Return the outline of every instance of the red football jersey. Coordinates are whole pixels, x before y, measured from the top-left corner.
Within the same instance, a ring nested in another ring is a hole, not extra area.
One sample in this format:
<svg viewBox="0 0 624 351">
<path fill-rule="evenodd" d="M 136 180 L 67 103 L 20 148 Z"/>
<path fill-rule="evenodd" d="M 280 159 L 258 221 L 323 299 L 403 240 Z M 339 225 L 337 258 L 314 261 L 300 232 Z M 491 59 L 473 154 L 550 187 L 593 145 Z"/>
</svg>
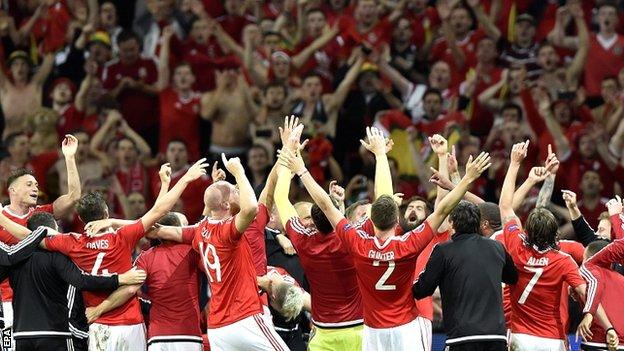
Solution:
<svg viewBox="0 0 624 351">
<path fill-rule="evenodd" d="M 60 252 L 71 258 L 74 263 L 84 271 L 93 275 L 107 275 L 117 273 L 124 273 L 132 268 L 132 253 L 138 241 L 144 236 L 145 232 L 141 219 L 122 227 L 114 231 L 104 233 L 91 238 L 85 235 L 74 233 L 64 234 L 46 238 L 45 245 L 48 250 Z M 130 325 L 142 323 L 143 319 L 137 297 L 133 297 L 121 306 L 101 316 L 95 323 L 109 325 Z M 82 291 L 86 307 L 93 307 L 98 305 L 109 296 L 110 292 L 94 292 Z"/>
<path fill-rule="evenodd" d="M 509 285 L 511 306 L 511 321 L 510 326 L 513 333 L 526 334 L 545 338 L 562 339 L 566 338 L 560 314 L 558 310 L 560 306 L 563 284 L 567 283 L 574 288 L 584 284 L 579 272 L 578 267 L 570 255 L 554 249 L 539 251 L 525 242 L 525 235 L 515 219 L 505 223 L 503 234 L 505 246 L 518 269 L 519 278 L 517 284 Z"/>
<path fill-rule="evenodd" d="M 613 238 L 616 239 L 620 239 L 624 238 L 624 224 L 622 220 L 622 216 L 621 214 L 618 214 L 610 216 L 610 221 L 612 228 Z"/>
<path fill-rule="evenodd" d="M 463 40 L 457 42 L 457 46 L 461 49 L 465 56 L 465 61 L 463 67 L 457 67 L 457 65 L 451 51 L 445 38 L 439 38 L 434 44 L 431 50 L 430 58 L 430 62 L 443 61 L 449 65 L 451 69 L 451 86 L 458 86 L 464 79 L 468 68 L 476 66 L 476 48 L 479 41 L 486 36 L 485 32 L 481 29 L 478 29 L 468 34 L 468 36 Z"/>
<path fill-rule="evenodd" d="M 599 304 L 602 304 L 609 320 L 617 332 L 620 339 L 624 337 L 624 306 L 621 302 L 624 292 L 624 276 L 610 269 L 597 266 L 589 262 L 581 267 L 581 273 L 587 284 L 587 294 L 585 307 L 583 312 L 589 312 L 595 314 Z M 606 335 L 606 331 L 601 327 L 599 323 L 593 322 L 591 330 L 593 334 L 588 345 L 597 346 L 604 346 Z M 596 343 L 601 345 L 595 345 Z"/>
<path fill-rule="evenodd" d="M 258 212 L 253 221 L 245 231 L 244 235 L 247 239 L 251 251 L 253 263 L 256 271 L 256 275 L 261 276 L 267 274 L 267 263 L 265 237 L 265 228 L 269 221 L 270 214 L 267 208 L 264 204 L 260 203 L 258 205 Z"/>
<path fill-rule="evenodd" d="M 624 67 L 624 36 L 618 34 L 614 39 L 608 41 L 606 49 L 599 41 L 596 34 L 590 34 L 589 51 L 592 55 L 588 55 L 584 73 L 584 79 L 586 91 L 589 96 L 599 96 L 601 91 L 601 85 L 603 78 L 610 76 L 617 76 L 621 68 Z"/>
<path fill-rule="evenodd" d="M 390 237 L 383 243 L 369 230 L 359 229 L 350 224 L 347 220 L 343 218 L 336 227 L 336 233 L 346 248 L 353 256 L 364 307 L 364 324 L 373 328 L 391 328 L 409 323 L 419 315 L 411 290 L 417 257 L 434 237 L 434 232 L 427 221 L 417 228 L 402 235 Z M 362 228 L 370 228 L 370 224 L 366 224 Z"/>
<path fill-rule="evenodd" d="M 158 125 L 158 106 L 157 99 L 136 89 L 126 88 L 118 95 L 117 100 L 120 104 L 120 112 L 131 128 L 140 133 L 144 129 Z M 114 89 L 125 76 L 148 85 L 156 84 L 157 76 L 157 63 L 152 59 L 141 58 L 133 64 L 127 65 L 123 65 L 119 60 L 113 60 L 106 64 L 102 74 L 103 87 L 108 90 Z"/>
<path fill-rule="evenodd" d="M 2 213 L 9 219 L 16 223 L 26 227 L 28 219 L 36 212 L 42 212 L 53 213 L 53 205 L 51 204 L 32 207 L 26 215 L 18 215 L 11 212 L 8 206 L 2 209 Z M 3 302 L 12 302 L 13 294 L 8 278 L 0 283 L 0 288 L 1 298 Z M 18 244 L 19 240 L 12 235 L 4 228 L 0 227 L 0 241 L 5 244 L 10 245 Z"/>
<path fill-rule="evenodd" d="M 175 244 L 166 242 L 142 253 L 137 259 L 135 265 L 148 273 L 144 284 L 148 287 L 147 295 L 151 301 L 150 318 L 148 333 L 148 338 L 159 336 L 190 336 L 201 339 L 199 300 L 198 296 L 199 292 L 198 275 L 199 255 L 188 244 Z"/>
<path fill-rule="evenodd" d="M 239 233 L 235 226 L 234 217 L 219 221 L 209 219 L 205 219 L 193 226 L 183 228 L 183 242 L 191 243 L 194 249 L 199 252 L 202 262 L 201 266 L 208 277 L 211 294 L 208 323 L 208 328 L 216 328 L 228 325 L 263 311 L 258 292 L 256 272 L 254 268 L 250 246 L 246 235 Z"/>
<path fill-rule="evenodd" d="M 305 228 L 301 223 L 298 217 L 294 217 L 287 222 L 285 229 L 288 236 L 296 250 L 310 287 L 313 323 L 321 327 L 340 327 L 359 324 L 363 323 L 362 297 L 357 282 L 355 265 L 351 256 L 334 231 L 325 235 L 314 229 Z"/>
<path fill-rule="evenodd" d="M 451 230 L 436 234 L 423 251 L 417 256 L 414 280 L 415 282 L 423 271 L 424 271 L 432 251 L 435 245 L 445 242 L 451 239 Z M 433 321 L 433 298 L 429 296 L 420 300 L 416 300 L 416 305 L 420 316 L 432 321 Z"/>
<path fill-rule="evenodd" d="M 189 160 L 194 161 L 200 158 L 199 114 L 201 94 L 193 92 L 190 97 L 186 99 L 182 99 L 176 91 L 169 87 L 160 92 L 159 96 L 160 110 L 160 125 L 159 152 L 165 154 L 168 143 L 172 140 L 177 139 L 184 140 L 187 146 Z"/>
</svg>

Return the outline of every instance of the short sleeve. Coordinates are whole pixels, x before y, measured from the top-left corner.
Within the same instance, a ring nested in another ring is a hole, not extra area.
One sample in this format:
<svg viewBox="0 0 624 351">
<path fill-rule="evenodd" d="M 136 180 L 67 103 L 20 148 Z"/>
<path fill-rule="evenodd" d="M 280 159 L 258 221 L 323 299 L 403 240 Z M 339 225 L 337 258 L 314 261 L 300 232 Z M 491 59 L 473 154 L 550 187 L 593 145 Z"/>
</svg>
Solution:
<svg viewBox="0 0 624 351">
<path fill-rule="evenodd" d="M 563 273 L 564 279 L 571 287 L 575 288 L 586 283 L 580 274 L 579 268 L 570 255 L 565 261 L 564 271 Z"/>
<path fill-rule="evenodd" d="M 413 230 L 406 233 L 399 237 L 408 244 L 408 250 L 412 253 L 420 254 L 428 244 L 432 241 L 435 236 L 435 232 L 434 231 L 429 224 L 427 220 L 423 223 Z"/>
<path fill-rule="evenodd" d="M 217 224 L 217 227 L 212 229 L 213 232 L 212 235 L 216 235 L 217 239 L 223 244 L 227 246 L 236 245 L 242 236 L 242 234 L 237 229 L 235 223 L 235 217 L 233 217 Z"/>
<path fill-rule="evenodd" d="M 45 246 L 47 250 L 52 251 L 60 252 L 66 255 L 69 255 L 75 241 L 71 234 L 59 234 L 61 235 L 56 235 L 48 237 L 44 239 Z"/>
<path fill-rule="evenodd" d="M 187 227 L 183 227 L 182 230 L 182 243 L 187 244 L 192 244 L 195 236 L 195 233 L 197 226 L 189 226 Z"/>
<path fill-rule="evenodd" d="M 357 230 L 354 226 L 350 224 L 346 218 L 341 219 L 336 226 L 335 231 L 339 239 L 344 243 L 347 250 L 352 251 L 355 246 L 356 235 L 358 235 Z"/>
<path fill-rule="evenodd" d="M 509 252 L 515 247 L 520 244 L 521 238 L 524 234 L 521 227 L 516 218 L 507 221 L 504 225 L 503 230 L 503 237 L 501 241 Z"/>
<path fill-rule="evenodd" d="M 128 248 L 132 249 L 135 247 L 137 243 L 145 234 L 145 230 L 143 224 L 141 220 L 138 220 L 133 223 L 123 226 L 116 231 L 116 235 L 120 236 L 125 243 Z"/>
</svg>

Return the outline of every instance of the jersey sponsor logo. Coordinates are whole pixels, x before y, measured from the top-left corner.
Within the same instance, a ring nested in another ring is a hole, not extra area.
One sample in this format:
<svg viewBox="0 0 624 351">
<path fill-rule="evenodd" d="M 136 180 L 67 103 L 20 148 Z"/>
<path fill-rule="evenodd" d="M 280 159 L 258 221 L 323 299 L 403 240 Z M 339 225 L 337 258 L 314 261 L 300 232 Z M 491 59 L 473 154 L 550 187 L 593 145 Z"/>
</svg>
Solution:
<svg viewBox="0 0 624 351">
<path fill-rule="evenodd" d="M 529 266 L 547 266 L 549 261 L 549 259 L 545 257 L 542 257 L 538 259 L 534 257 L 529 257 L 527 264 Z"/>
<path fill-rule="evenodd" d="M 97 250 L 102 249 L 107 249 L 111 246 L 110 245 L 108 240 L 100 240 L 92 242 L 87 242 L 86 244 L 86 248 L 91 249 Z"/>
<path fill-rule="evenodd" d="M 381 261 L 387 261 L 394 260 L 395 255 L 393 251 L 383 253 L 383 252 L 376 251 L 374 250 L 370 250 L 368 254 L 368 258 L 369 258 Z"/>
</svg>

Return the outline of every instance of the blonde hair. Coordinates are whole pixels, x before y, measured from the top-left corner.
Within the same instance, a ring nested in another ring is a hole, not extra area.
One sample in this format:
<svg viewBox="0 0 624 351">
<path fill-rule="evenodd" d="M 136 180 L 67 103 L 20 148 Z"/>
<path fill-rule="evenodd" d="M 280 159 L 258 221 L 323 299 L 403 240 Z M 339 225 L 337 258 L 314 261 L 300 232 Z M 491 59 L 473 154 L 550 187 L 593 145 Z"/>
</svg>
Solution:
<svg viewBox="0 0 624 351">
<path fill-rule="evenodd" d="M 302 289 L 286 282 L 283 282 L 274 287 L 274 297 L 273 301 L 276 306 L 278 306 L 279 313 L 289 321 L 297 317 L 302 312 L 304 301 L 304 293 Z"/>
</svg>

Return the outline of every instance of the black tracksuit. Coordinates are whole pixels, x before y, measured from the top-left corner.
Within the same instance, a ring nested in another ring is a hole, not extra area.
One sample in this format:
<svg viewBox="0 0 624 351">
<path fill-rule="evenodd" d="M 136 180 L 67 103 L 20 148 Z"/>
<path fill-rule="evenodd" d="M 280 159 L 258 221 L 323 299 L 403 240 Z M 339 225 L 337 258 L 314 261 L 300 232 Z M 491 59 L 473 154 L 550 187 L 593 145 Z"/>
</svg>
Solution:
<svg viewBox="0 0 624 351">
<path fill-rule="evenodd" d="M 451 241 L 435 246 L 425 269 L 412 289 L 415 298 L 420 299 L 432 295 L 438 285 L 440 288 L 444 319 L 444 325 L 448 338 L 446 343 L 451 350 L 464 350 L 487 351 L 506 350 L 506 329 L 502 303 L 502 291 L 501 282 L 512 284 L 517 283 L 518 275 L 512 259 L 500 242 L 475 234 L 455 234 Z"/>
<path fill-rule="evenodd" d="M 86 275 L 67 257 L 59 253 L 37 250 L 32 253 L 30 258 L 13 265 L 10 269 L 3 272 L 2 280 L 8 274 L 14 293 L 13 303 L 14 313 L 14 321 L 13 330 L 17 350 L 52 350 L 67 350 L 70 346 L 71 336 L 68 319 L 69 314 L 68 293 L 70 284 L 74 286 L 79 290 L 115 290 L 118 286 L 118 275 L 107 277 Z"/>
</svg>

